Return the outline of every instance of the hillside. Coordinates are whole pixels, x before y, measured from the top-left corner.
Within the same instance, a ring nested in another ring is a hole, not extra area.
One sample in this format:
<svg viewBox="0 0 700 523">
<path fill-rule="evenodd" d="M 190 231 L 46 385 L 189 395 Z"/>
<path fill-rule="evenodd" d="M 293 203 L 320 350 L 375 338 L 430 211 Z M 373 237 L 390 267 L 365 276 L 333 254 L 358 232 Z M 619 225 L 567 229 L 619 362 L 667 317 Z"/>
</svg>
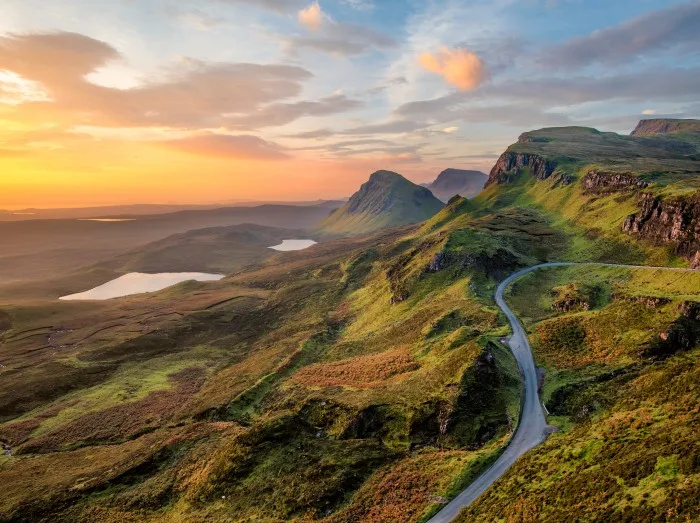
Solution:
<svg viewBox="0 0 700 523">
<path fill-rule="evenodd" d="M 244 224 L 227 227 L 219 227 L 193 230 L 182 234 L 174 235 L 132 250 L 100 264 L 99 267 L 124 272 L 211 272 L 228 274 L 252 264 L 259 263 L 277 253 L 269 247 L 280 244 L 285 239 L 305 238 L 309 235 L 305 231 L 276 228 L 250 224 Z"/>
<path fill-rule="evenodd" d="M 653 254 L 658 264 L 670 262 L 672 257 L 680 257 L 696 265 L 700 261 L 700 135 L 683 133 L 648 136 L 625 136 L 587 128 L 571 127 L 544 129 L 526 133 L 502 155 L 490 173 L 486 191 L 480 195 L 481 203 L 498 207 L 535 207 L 578 237 L 578 246 L 588 245 L 594 250 L 578 250 L 571 255 L 598 259 L 614 256 L 619 260 L 640 260 Z M 616 243 L 615 252 L 605 253 L 599 250 L 612 242 Z M 642 241 L 630 243 L 630 237 Z"/>
<path fill-rule="evenodd" d="M 700 133 L 700 120 L 684 119 L 647 119 L 641 121 L 632 133 L 633 136 L 643 136 L 663 134 L 682 133 Z"/>
<path fill-rule="evenodd" d="M 421 222 L 435 215 L 444 205 L 430 191 L 413 183 L 396 173 L 388 171 L 377 171 L 371 175 L 369 181 L 362 185 L 359 191 L 354 194 L 346 204 L 335 211 L 317 226 L 319 232 L 329 235 L 351 235 L 366 234 L 393 227 Z"/>
<path fill-rule="evenodd" d="M 77 268 L 87 267 L 149 243 L 192 230 L 246 224 L 292 229 L 310 229 L 343 202 L 325 202 L 308 206 L 286 205 L 270 205 L 181 211 L 172 213 L 132 215 L 120 217 L 128 221 L 101 222 L 82 219 L 42 219 L 0 222 L 0 236 L 4 247 L 0 252 L 0 286 L 13 282 L 29 282 L 72 272 Z"/>
<path fill-rule="evenodd" d="M 306 251 L 276 255 L 216 283 L 186 283 L 152 295 L 89 303 L 41 301 L 0 306 L 0 439 L 8 455 L 0 457 L 0 521 L 315 521 L 327 523 L 425 521 L 497 459 L 518 424 L 521 384 L 517 364 L 502 341 L 510 327 L 492 299 L 496 283 L 520 268 L 551 260 L 628 262 L 689 267 L 696 236 L 692 207 L 699 180 L 696 146 L 688 136 L 627 137 L 580 128 L 553 128 L 527 133 L 499 159 L 486 190 L 474 199 L 456 198 L 426 221 L 362 236 L 326 241 Z M 521 460 L 463 516 L 465 521 L 525 521 L 537 518 L 603 520 L 692 519 L 700 508 L 700 468 L 692 458 L 698 417 L 697 373 L 700 354 L 700 273 L 665 273 L 649 269 L 580 267 L 548 270 L 517 281 L 506 297 L 528 330 L 538 366 L 544 367 L 543 399 L 559 432 Z M 413 188 L 393 173 L 378 173 L 352 200 L 372 217 L 391 187 Z M 643 208 L 646 201 L 679 204 L 676 214 Z M 659 237 L 645 233 L 651 224 Z"/>
<path fill-rule="evenodd" d="M 456 195 L 464 197 L 468 199 L 474 197 L 482 191 L 489 177 L 481 171 L 453 169 L 443 170 L 434 182 L 425 185 L 437 198 L 446 203 L 451 198 Z"/>
</svg>

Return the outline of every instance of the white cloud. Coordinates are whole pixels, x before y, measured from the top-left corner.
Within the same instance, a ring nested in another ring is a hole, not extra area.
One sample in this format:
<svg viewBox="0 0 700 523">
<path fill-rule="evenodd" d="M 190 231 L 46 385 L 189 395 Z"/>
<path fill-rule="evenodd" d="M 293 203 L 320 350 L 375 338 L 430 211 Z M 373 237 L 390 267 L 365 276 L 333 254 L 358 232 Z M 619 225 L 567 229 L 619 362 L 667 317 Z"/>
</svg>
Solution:
<svg viewBox="0 0 700 523">
<path fill-rule="evenodd" d="M 657 114 L 657 111 L 653 109 L 646 109 L 642 111 L 643 116 L 644 115 L 653 115 Z"/>
</svg>

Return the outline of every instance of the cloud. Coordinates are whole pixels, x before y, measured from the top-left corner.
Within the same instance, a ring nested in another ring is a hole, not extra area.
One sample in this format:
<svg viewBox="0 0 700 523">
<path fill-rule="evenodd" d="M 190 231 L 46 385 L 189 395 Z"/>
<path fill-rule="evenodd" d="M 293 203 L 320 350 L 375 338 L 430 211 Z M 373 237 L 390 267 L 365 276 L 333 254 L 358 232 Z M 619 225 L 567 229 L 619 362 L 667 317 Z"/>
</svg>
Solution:
<svg viewBox="0 0 700 523">
<path fill-rule="evenodd" d="M 642 111 L 643 116 L 644 115 L 656 115 L 657 113 L 657 111 L 653 109 L 646 109 Z"/>
<path fill-rule="evenodd" d="M 615 26 L 596 31 L 586 36 L 574 38 L 543 53 L 539 60 L 542 65 L 549 68 L 576 69 L 597 63 L 610 64 L 623 64 L 642 55 L 676 48 L 683 53 L 697 52 L 700 41 L 700 2 L 693 1 L 688 3 L 674 5 L 667 8 L 649 12 Z"/>
<path fill-rule="evenodd" d="M 320 129 L 287 135 L 286 137 L 290 138 L 303 139 L 320 139 L 332 137 L 336 133 L 330 129 L 324 128 L 325 129 Z"/>
<path fill-rule="evenodd" d="M 466 49 L 455 49 L 441 48 L 437 54 L 427 53 L 420 54 L 419 61 L 420 65 L 426 70 L 439 75 L 443 77 L 446 82 L 464 91 L 472 90 L 479 86 L 484 80 L 486 75 L 484 65 L 481 59 L 474 53 Z"/>
<path fill-rule="evenodd" d="M 446 133 L 450 134 L 460 129 L 456 126 L 452 126 L 450 127 L 445 128 L 442 130 L 445 134 Z"/>
<path fill-rule="evenodd" d="M 303 6 L 305 0 L 217 0 L 220 2 L 226 4 L 236 4 L 245 5 L 267 9 L 280 13 L 289 13 Z"/>
<path fill-rule="evenodd" d="M 353 24 L 330 22 L 324 24 L 317 32 L 318 36 L 308 37 L 302 36 L 292 37 L 286 40 L 286 44 L 291 55 L 295 55 L 304 50 L 314 51 L 343 57 L 359 55 L 378 49 L 380 50 L 392 48 L 396 45 L 396 41 L 391 37 L 366 27 Z"/>
<path fill-rule="evenodd" d="M 336 134 L 343 135 L 361 135 L 384 134 L 400 134 L 412 132 L 423 128 L 427 125 L 425 123 L 409 120 L 395 120 L 383 123 L 364 125 L 340 131 Z"/>
<path fill-rule="evenodd" d="M 208 31 L 226 24 L 226 20 L 224 18 L 212 16 L 201 10 L 194 9 L 185 11 L 173 10 L 169 11 L 169 15 L 174 19 L 178 21 L 183 25 L 187 27 L 203 31 Z"/>
<path fill-rule="evenodd" d="M 291 103 L 280 103 L 268 105 L 243 117 L 232 117 L 227 120 L 227 125 L 257 128 L 286 125 L 303 117 L 312 116 L 323 116 L 340 113 L 359 108 L 363 105 L 360 101 L 348 98 L 340 93 L 314 101 L 303 101 Z"/>
<path fill-rule="evenodd" d="M 208 63 L 192 59 L 182 61 L 153 82 L 128 89 L 119 89 L 95 85 L 86 80 L 87 75 L 110 61 L 121 58 L 119 53 L 106 43 L 73 33 L 54 33 L 0 37 L 0 70 L 8 70 L 29 82 L 38 82 L 52 101 L 37 101 L 17 106 L 17 111 L 25 113 L 27 117 L 38 114 L 37 106 L 41 104 L 42 118 L 61 117 L 75 125 L 83 124 L 106 126 L 169 126 L 187 128 L 214 128 L 226 125 L 232 114 L 240 121 L 248 119 L 248 124 L 273 125 L 277 122 L 288 123 L 294 119 L 309 114 L 330 114 L 334 111 L 355 107 L 357 103 L 343 98 L 333 97 L 316 102 L 300 102 L 283 107 L 279 105 L 283 100 L 300 96 L 304 82 L 312 78 L 312 74 L 302 67 L 287 65 L 266 65 L 243 63 Z M 264 107 L 271 106 L 282 113 L 278 115 Z"/>
<path fill-rule="evenodd" d="M 161 143 L 178 150 L 197 155 L 254 160 L 280 160 L 289 158 L 282 147 L 276 144 L 251 135 L 226 135 L 210 133 Z"/>
<path fill-rule="evenodd" d="M 39 83 L 28 80 L 13 72 L 0 70 L 0 105 L 17 105 L 23 103 L 34 101 L 51 101 L 48 95 Z"/>
<path fill-rule="evenodd" d="M 325 16 L 318 2 L 314 2 L 307 7 L 299 11 L 298 18 L 299 23 L 308 29 L 314 31 L 319 29 L 323 24 Z"/>
<path fill-rule="evenodd" d="M 495 85 L 489 85 L 488 92 L 489 97 L 513 100 L 523 103 L 536 103 L 546 107 L 569 106 L 598 101 L 610 101 L 645 102 L 656 100 L 667 102 L 672 101 L 696 101 L 700 79 L 700 67 L 689 68 L 677 67 L 656 67 L 614 75 L 590 77 L 591 76 L 551 77 L 536 79 L 518 79 Z"/>
<path fill-rule="evenodd" d="M 0 36 L 0 68 L 11 71 L 24 77 L 43 82 L 51 83 L 69 78 L 74 82 L 79 82 L 83 76 L 112 60 L 120 59 L 120 55 L 114 48 L 103 42 L 76 33 L 60 32 L 23 35 Z"/>
</svg>

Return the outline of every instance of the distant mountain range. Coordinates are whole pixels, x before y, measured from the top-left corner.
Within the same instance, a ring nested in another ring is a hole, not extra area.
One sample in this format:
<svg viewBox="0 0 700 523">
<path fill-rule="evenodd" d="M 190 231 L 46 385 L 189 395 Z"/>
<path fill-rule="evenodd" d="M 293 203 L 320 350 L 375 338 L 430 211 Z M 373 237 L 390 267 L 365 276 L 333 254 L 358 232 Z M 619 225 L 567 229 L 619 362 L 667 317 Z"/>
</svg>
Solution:
<svg viewBox="0 0 700 523">
<path fill-rule="evenodd" d="M 323 234 L 344 236 L 371 233 L 382 229 L 425 221 L 443 209 L 443 203 L 426 188 L 415 184 L 395 172 L 381 170 L 372 174 L 369 180 L 350 199 L 346 204 L 333 212 L 319 224 L 318 229 Z"/>
<path fill-rule="evenodd" d="M 487 174 L 480 171 L 470 170 L 465 170 L 449 168 L 443 171 L 434 182 L 422 185 L 430 190 L 437 198 L 446 203 L 452 196 L 459 195 L 468 199 L 477 195 L 483 190 L 488 178 Z"/>
<path fill-rule="evenodd" d="M 270 201 L 237 201 L 214 204 L 193 205 L 183 204 L 138 204 L 68 208 L 31 208 L 11 210 L 0 209 L 0 221 L 17 221 L 43 219 L 73 219 L 106 218 L 158 215 L 186 211 L 200 211 L 235 208 L 247 208 L 267 206 L 302 207 L 316 207 L 334 209 L 343 205 L 346 201 L 336 200 L 317 200 L 313 201 L 284 202 Z"/>
</svg>

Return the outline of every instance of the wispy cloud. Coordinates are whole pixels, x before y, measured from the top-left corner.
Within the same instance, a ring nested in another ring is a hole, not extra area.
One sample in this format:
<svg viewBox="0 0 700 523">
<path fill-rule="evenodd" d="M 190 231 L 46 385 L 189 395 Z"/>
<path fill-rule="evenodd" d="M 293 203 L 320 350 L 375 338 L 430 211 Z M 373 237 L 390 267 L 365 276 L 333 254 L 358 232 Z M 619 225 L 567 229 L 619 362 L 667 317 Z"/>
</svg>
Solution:
<svg viewBox="0 0 700 523">
<path fill-rule="evenodd" d="M 676 47 L 682 52 L 697 53 L 700 48 L 700 0 L 687 3 L 674 5 L 670 7 L 653 11 L 615 26 L 595 31 L 588 35 L 571 39 L 544 52 L 538 61 L 547 68 L 576 69 L 597 63 L 612 64 L 622 64 L 648 53 L 654 53 Z"/>
<path fill-rule="evenodd" d="M 364 26 L 329 21 L 321 26 L 313 36 L 299 36 L 288 38 L 286 42 L 289 51 L 293 56 L 305 50 L 319 52 L 344 57 L 360 55 L 375 50 L 383 50 L 393 48 L 398 42 L 392 37 Z"/>
<path fill-rule="evenodd" d="M 256 136 L 248 135 L 226 135 L 210 133 L 166 142 L 162 144 L 178 150 L 198 155 L 257 160 L 282 160 L 290 157 L 279 144 L 266 141 Z"/>
</svg>

